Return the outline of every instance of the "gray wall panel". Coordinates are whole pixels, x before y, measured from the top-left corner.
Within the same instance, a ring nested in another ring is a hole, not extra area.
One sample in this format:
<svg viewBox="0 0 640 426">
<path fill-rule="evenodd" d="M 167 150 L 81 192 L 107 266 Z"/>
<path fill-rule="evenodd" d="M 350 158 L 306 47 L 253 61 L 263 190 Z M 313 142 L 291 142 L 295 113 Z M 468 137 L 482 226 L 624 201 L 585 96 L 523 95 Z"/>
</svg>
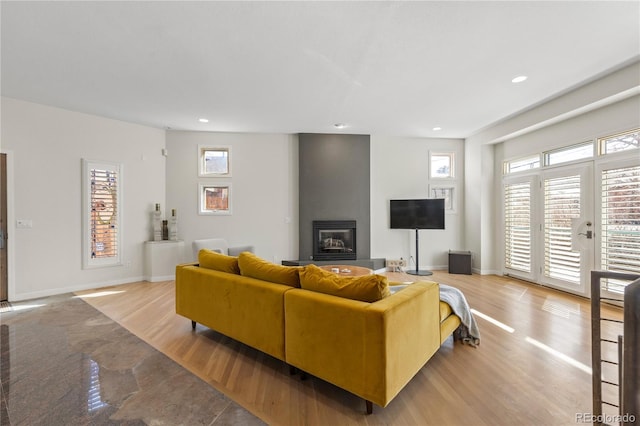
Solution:
<svg viewBox="0 0 640 426">
<path fill-rule="evenodd" d="M 370 135 L 314 134 L 299 134 L 299 141 L 299 256 L 301 260 L 308 260 L 312 254 L 312 220 L 357 220 L 357 236 L 356 241 L 358 259 L 370 259 Z"/>
</svg>

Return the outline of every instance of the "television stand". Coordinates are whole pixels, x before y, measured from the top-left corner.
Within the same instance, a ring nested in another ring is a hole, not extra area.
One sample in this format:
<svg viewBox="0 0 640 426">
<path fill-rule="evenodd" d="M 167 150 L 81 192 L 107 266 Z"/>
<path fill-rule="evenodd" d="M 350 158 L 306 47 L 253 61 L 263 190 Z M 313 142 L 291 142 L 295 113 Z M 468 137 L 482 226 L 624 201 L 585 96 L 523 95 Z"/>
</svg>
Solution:
<svg viewBox="0 0 640 426">
<path fill-rule="evenodd" d="M 428 276 L 433 275 L 433 272 L 426 270 L 409 270 L 404 272 L 408 273 L 407 274 L 419 276 Z"/>
<path fill-rule="evenodd" d="M 410 270 L 406 271 L 407 274 L 419 276 L 429 276 L 433 274 L 433 272 L 426 270 L 420 270 L 419 267 L 419 236 L 418 229 L 415 229 L 416 251 L 416 255 L 415 260 L 416 258 L 416 266 L 415 270 Z"/>
</svg>

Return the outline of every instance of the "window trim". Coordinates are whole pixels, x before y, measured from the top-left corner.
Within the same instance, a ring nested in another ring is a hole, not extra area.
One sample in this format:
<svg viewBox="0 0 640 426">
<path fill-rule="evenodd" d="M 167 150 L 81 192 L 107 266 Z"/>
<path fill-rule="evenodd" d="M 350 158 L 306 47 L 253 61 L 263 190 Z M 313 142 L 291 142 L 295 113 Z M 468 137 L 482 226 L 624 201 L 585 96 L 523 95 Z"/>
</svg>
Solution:
<svg viewBox="0 0 640 426">
<path fill-rule="evenodd" d="M 429 172 L 429 179 L 438 180 L 456 180 L 456 167 L 455 163 L 456 159 L 456 153 L 452 151 L 429 151 L 429 160 L 428 164 Z M 433 167 L 432 160 L 434 156 L 444 156 L 449 157 L 450 161 L 450 171 L 448 176 L 433 176 Z"/>
<path fill-rule="evenodd" d="M 217 182 L 215 183 L 198 183 L 198 215 L 232 215 L 232 184 L 229 182 Z M 205 209 L 205 198 L 204 193 L 207 188 L 227 188 L 228 193 L 228 208 L 219 210 L 213 209 Z"/>
<path fill-rule="evenodd" d="M 232 176 L 231 161 L 231 147 L 227 146 L 215 145 L 217 146 L 209 145 L 198 145 L 198 177 L 210 177 L 214 178 L 219 177 L 227 178 Z M 227 153 L 227 171 L 222 173 L 208 172 L 206 170 L 205 157 L 205 153 L 209 151 L 218 151 Z"/>
</svg>

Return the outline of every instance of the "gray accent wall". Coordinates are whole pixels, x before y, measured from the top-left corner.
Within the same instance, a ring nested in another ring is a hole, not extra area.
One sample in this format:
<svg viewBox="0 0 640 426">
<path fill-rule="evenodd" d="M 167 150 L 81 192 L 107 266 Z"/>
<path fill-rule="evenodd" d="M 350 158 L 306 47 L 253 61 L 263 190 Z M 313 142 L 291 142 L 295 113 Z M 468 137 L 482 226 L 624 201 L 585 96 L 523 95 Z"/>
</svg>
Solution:
<svg viewBox="0 0 640 426">
<path fill-rule="evenodd" d="M 370 135 L 318 134 L 299 134 L 299 260 L 309 260 L 312 255 L 312 220 L 357 220 L 356 240 L 357 259 L 370 259 Z"/>
</svg>

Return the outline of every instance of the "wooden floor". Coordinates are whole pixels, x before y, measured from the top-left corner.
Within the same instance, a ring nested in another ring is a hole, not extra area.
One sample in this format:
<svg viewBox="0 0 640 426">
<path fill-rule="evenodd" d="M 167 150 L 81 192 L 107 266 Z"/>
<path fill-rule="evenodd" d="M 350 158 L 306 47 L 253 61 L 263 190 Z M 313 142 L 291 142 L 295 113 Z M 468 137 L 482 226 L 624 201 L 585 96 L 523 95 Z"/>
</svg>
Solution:
<svg viewBox="0 0 640 426">
<path fill-rule="evenodd" d="M 142 282 L 80 292 L 86 301 L 268 423 L 278 425 L 575 425 L 577 413 L 591 413 L 590 305 L 588 300 L 506 277 L 454 275 L 437 270 L 433 276 L 423 278 L 455 286 L 464 292 L 480 327 L 481 345 L 475 348 L 448 340 L 391 403 L 385 408 L 375 406 L 373 415 L 364 415 L 364 401 L 315 377 L 302 382 L 298 376 L 290 376 L 287 366 L 282 362 L 199 325 L 194 334 L 189 320 L 174 314 L 174 281 L 152 283 Z M 402 274 L 388 274 L 392 280 L 409 281 L 418 278 Z M 621 318 L 621 311 L 615 308 L 606 308 L 610 317 Z M 617 335 L 619 330 L 607 329 L 604 334 Z M 609 359 L 617 359 L 611 347 Z M 608 391 L 610 399 L 615 401 L 616 394 Z"/>
</svg>

